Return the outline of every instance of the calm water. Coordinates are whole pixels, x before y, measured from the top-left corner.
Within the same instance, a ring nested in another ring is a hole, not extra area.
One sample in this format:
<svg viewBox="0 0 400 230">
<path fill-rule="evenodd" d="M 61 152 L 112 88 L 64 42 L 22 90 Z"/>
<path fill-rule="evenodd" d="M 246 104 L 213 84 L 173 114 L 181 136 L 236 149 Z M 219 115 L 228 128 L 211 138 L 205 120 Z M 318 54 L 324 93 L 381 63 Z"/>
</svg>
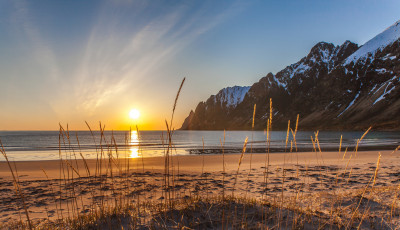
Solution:
<svg viewBox="0 0 400 230">
<path fill-rule="evenodd" d="M 111 153 L 120 157 L 139 157 L 164 156 L 166 133 L 161 131 L 143 131 L 138 134 L 134 131 L 130 133 L 125 131 L 105 132 L 104 138 L 101 138 L 100 133 L 95 131 L 93 135 L 88 131 L 69 132 L 70 137 L 60 136 L 58 131 L 0 131 L 0 138 L 10 159 L 18 161 L 45 160 L 59 159 L 60 152 L 63 157 L 75 157 L 80 158 L 80 152 L 87 159 L 94 159 L 102 149 L 106 154 Z M 221 154 L 221 144 L 224 140 L 224 131 L 176 131 L 172 136 L 174 147 L 173 154 L 181 155 L 196 154 Z M 262 131 L 227 131 L 225 137 L 225 143 L 224 147 L 225 153 L 231 153 L 240 152 L 246 137 L 249 137 L 248 149 L 251 147 L 255 153 L 261 153 L 266 151 L 266 134 Z M 343 135 L 342 148 L 353 150 L 358 139 L 362 136 L 363 132 L 329 132 L 319 132 L 319 140 L 322 151 L 334 151 L 339 148 L 340 136 Z M 400 144 L 400 132 L 373 132 L 367 134 L 360 144 L 360 149 L 393 149 Z M 270 146 L 271 152 L 282 152 L 285 148 L 286 131 L 273 131 L 271 135 L 271 141 Z M 315 137 L 313 132 L 298 132 L 296 136 L 297 147 L 299 151 L 308 151 L 312 150 L 311 136 Z M 287 149 L 290 149 L 290 137 Z M 0 156 L 0 161 L 4 161 L 4 157 Z M 113 145 L 114 141 L 113 136 L 117 145 Z"/>
</svg>

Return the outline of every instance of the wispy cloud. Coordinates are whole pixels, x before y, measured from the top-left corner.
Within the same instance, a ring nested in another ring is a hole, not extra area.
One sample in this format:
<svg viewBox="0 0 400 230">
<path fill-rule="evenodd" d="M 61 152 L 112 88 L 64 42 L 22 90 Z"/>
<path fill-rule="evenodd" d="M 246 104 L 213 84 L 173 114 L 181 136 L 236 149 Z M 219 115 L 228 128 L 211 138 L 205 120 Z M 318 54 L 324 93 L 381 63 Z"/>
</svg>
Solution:
<svg viewBox="0 0 400 230">
<path fill-rule="evenodd" d="M 209 8 L 204 5 L 200 7 L 193 5 L 184 4 L 177 7 L 165 7 L 170 10 L 155 13 L 151 5 L 141 5 L 141 9 L 135 12 L 138 16 L 130 17 L 123 17 L 130 13 L 125 1 L 123 9 L 119 4 L 107 2 L 99 14 L 99 21 L 94 27 L 87 43 L 85 54 L 77 75 L 77 83 L 75 89 L 75 94 L 79 102 L 77 108 L 93 114 L 97 108 L 112 97 L 123 92 L 135 82 L 139 82 L 142 78 L 147 78 L 150 71 L 173 57 L 179 51 L 186 47 L 201 35 L 220 24 L 235 13 L 238 8 L 235 3 L 212 14 L 208 12 Z"/>
<path fill-rule="evenodd" d="M 31 49 L 33 52 L 33 57 L 39 64 L 42 70 L 47 73 L 40 76 L 44 78 L 55 79 L 59 78 L 59 72 L 57 64 L 56 64 L 54 52 L 52 50 L 47 44 L 43 38 L 41 34 L 39 29 L 32 23 L 32 19 L 30 14 L 29 9 L 28 3 L 24 0 L 13 0 L 15 11 L 14 20 L 16 28 L 21 28 L 27 39 L 30 43 Z"/>
</svg>

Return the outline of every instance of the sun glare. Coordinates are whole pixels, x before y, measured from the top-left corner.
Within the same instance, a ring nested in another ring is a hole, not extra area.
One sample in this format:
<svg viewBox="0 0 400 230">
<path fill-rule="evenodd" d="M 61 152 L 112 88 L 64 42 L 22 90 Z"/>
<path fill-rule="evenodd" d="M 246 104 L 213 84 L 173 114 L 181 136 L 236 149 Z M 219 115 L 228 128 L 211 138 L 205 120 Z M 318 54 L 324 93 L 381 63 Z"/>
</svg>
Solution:
<svg viewBox="0 0 400 230">
<path fill-rule="evenodd" d="M 129 116 L 130 118 L 135 120 L 139 118 L 140 116 L 140 112 L 136 109 L 132 109 L 131 111 L 130 109 Z"/>
<path fill-rule="evenodd" d="M 139 139 L 137 131 L 132 130 L 130 136 L 130 146 L 131 144 L 130 151 L 130 158 L 138 158 L 140 154 L 139 151 L 138 144 L 139 146 Z"/>
</svg>

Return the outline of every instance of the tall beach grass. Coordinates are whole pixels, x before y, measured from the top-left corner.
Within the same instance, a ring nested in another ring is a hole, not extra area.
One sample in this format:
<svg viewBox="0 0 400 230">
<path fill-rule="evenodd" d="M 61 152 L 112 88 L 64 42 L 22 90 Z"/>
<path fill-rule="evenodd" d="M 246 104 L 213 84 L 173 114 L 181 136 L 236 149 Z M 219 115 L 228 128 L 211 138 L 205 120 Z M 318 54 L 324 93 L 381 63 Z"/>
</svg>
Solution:
<svg viewBox="0 0 400 230">
<path fill-rule="evenodd" d="M 50 180 L 47 172 L 43 170 L 48 182 L 48 188 L 51 192 L 46 208 L 47 214 L 50 208 L 56 211 L 55 216 L 33 221 L 26 200 L 24 184 L 20 182 L 16 165 L 10 161 L 3 146 L 0 150 L 7 163 L 15 189 L 15 195 L 25 215 L 9 223 L 3 223 L 0 228 L 21 229 L 360 229 L 364 228 L 379 229 L 391 229 L 399 226 L 399 215 L 398 186 L 378 186 L 379 172 L 381 166 L 381 154 L 377 155 L 376 166 L 369 171 L 370 180 L 362 188 L 349 192 L 344 189 L 352 180 L 352 162 L 357 161 L 358 145 L 372 128 L 361 135 L 349 157 L 347 148 L 342 152 L 342 136 L 338 145 L 337 167 L 326 165 L 324 159 L 324 153 L 321 149 L 318 130 L 311 138 L 317 165 L 300 164 L 296 138 L 300 118 L 298 114 L 294 127 L 288 120 L 283 164 L 272 168 L 270 152 L 273 112 L 272 99 L 269 99 L 269 116 L 266 123 L 265 160 L 262 172 L 262 195 L 258 199 L 248 191 L 256 176 L 251 176 L 253 155 L 252 148 L 248 151 L 248 137 L 243 142 L 242 152 L 237 155 L 237 168 L 228 174 L 225 161 L 226 153 L 225 149 L 226 135 L 220 138 L 221 158 L 221 172 L 212 174 L 206 171 L 204 156 L 201 161 L 201 174 L 191 178 L 195 185 L 205 187 L 205 189 L 187 188 L 187 177 L 180 170 L 179 158 L 175 156 L 174 133 L 174 115 L 185 79 L 184 78 L 177 92 L 170 120 L 165 120 L 166 130 L 161 137 L 164 147 L 163 170 L 159 173 L 149 173 L 142 155 L 133 161 L 129 157 L 129 150 L 120 150 L 113 135 L 106 137 L 104 124 L 99 123 L 98 137 L 95 132 L 86 122 L 95 146 L 96 156 L 94 168 L 84 156 L 80 147 L 78 133 L 71 132 L 67 126 L 59 125 L 59 171 L 57 180 Z M 373 199 L 379 193 L 392 198 L 388 207 L 383 202 L 381 208 L 386 211 L 377 216 L 372 213 L 378 203 Z M 130 130 L 125 137 L 126 146 L 132 144 L 132 132 L 140 138 L 139 126 L 134 131 Z M 305 188 L 311 189 L 316 184 L 309 179 L 314 177 L 322 190 L 306 193 Z M 335 179 L 331 183 L 337 187 L 325 186 L 323 178 L 332 178 L 332 174 Z M 249 156 L 249 171 L 241 169 L 242 162 Z M 208 181 L 220 179 L 220 187 L 211 188 Z M 71 138 L 77 139 L 78 149 L 71 145 Z M 254 105 L 252 124 L 253 130 L 257 105 Z M 239 181 L 247 185 L 238 190 Z M 290 187 L 294 192 L 286 192 Z M 233 182 L 228 181 L 227 177 L 231 177 Z M 391 153 L 397 152 L 400 146 Z M 148 200 L 149 196 L 156 198 Z M 147 184 L 145 180 L 153 182 Z"/>
</svg>

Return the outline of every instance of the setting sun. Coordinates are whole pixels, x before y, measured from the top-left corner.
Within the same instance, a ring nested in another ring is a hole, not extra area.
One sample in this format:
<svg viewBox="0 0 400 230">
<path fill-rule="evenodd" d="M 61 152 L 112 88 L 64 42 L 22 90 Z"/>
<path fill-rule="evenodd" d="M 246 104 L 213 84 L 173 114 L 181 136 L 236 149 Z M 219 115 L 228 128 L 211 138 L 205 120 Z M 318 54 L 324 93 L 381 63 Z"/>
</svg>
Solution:
<svg viewBox="0 0 400 230">
<path fill-rule="evenodd" d="M 140 112 L 136 109 L 132 109 L 131 111 L 130 109 L 129 116 L 130 118 L 135 120 L 139 118 L 140 116 Z"/>
</svg>

